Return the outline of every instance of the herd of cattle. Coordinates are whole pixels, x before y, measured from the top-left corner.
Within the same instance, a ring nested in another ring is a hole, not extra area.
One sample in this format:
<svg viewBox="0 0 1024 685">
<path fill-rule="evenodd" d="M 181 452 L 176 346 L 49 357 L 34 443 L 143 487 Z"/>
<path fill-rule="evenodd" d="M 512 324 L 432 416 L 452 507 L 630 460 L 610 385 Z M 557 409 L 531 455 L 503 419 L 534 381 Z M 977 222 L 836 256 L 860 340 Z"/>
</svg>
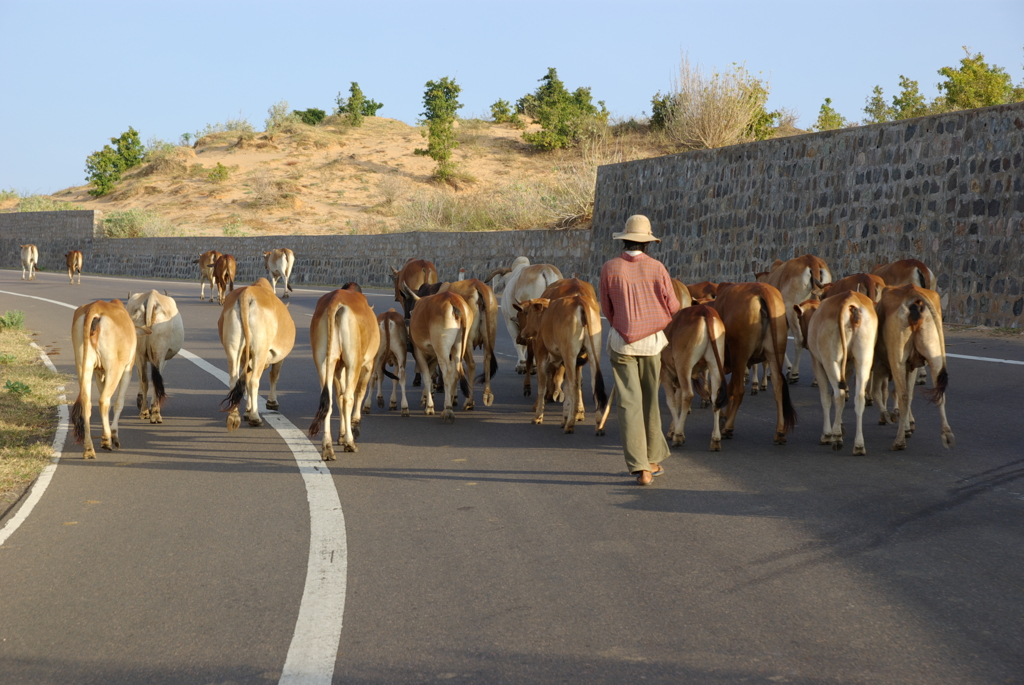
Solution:
<svg viewBox="0 0 1024 685">
<path fill-rule="evenodd" d="M 942 443 L 949 448 L 955 440 L 946 418 L 944 393 L 948 382 L 940 303 L 931 269 L 910 258 L 834 281 L 824 260 L 807 255 L 774 264 L 750 283 L 673 283 L 681 307 L 665 330 L 669 343 L 661 354 L 661 378 L 672 417 L 668 435 L 675 447 L 685 443 L 685 421 L 695 394 L 714 411 L 711 451 L 720 451 L 722 438 L 731 438 L 749 377 L 753 395 L 771 383 L 776 406 L 775 444 L 784 444 L 797 419 L 787 384 L 797 382 L 801 350 L 809 350 L 824 417 L 820 442 L 840 450 L 844 439 L 842 414 L 846 398 L 852 394 L 857 422 L 853 454 L 866 454 L 861 420 L 866 404 L 879 407 L 881 424 L 899 423 L 892 449 L 903 449 L 915 426 L 911 403 L 920 368 L 930 367 L 934 387 L 925 396 L 939 407 Z M 583 367 L 589 365 L 597 434 L 601 436 L 610 405 L 601 370 L 601 316 L 594 286 L 577 278 L 564 278 L 557 267 L 520 257 L 484 278 L 441 282 L 432 262 L 410 258 L 400 271 L 391 266 L 395 299 L 404 309 L 376 314 L 355 282 L 320 297 L 310 324 L 310 341 L 321 388 L 319 406 L 308 432 L 311 438 L 322 432 L 322 459 L 335 459 L 330 423 L 335 396 L 339 406 L 338 445 L 355 452 L 362 412 L 369 410 L 369 386 L 375 384 L 378 407 L 384 407 L 383 376 L 393 379 L 389 409 L 398 410 L 408 417 L 405 366 L 411 350 L 418 371 L 412 385 L 423 385 L 421 404 L 428 416 L 435 413 L 433 393 L 442 392 L 442 420 L 452 422 L 460 388 L 468 411 L 474 408 L 474 384 L 483 382 L 482 403 L 491 406 L 498 316 L 503 318 L 518 355 L 516 371 L 525 376 L 524 395 L 532 395 L 531 374 L 535 366 L 538 386 L 533 423 L 543 423 L 546 400 L 562 401 L 562 427 L 567 434 L 584 418 Z M 103 448 L 118 449 L 118 422 L 134 365 L 138 369 L 140 418 L 162 424 L 164 364 L 181 349 L 185 332 L 174 299 L 154 290 L 129 296 L 127 307 L 119 300 L 93 302 L 76 309 L 71 330 L 81 391 L 71 412 L 73 432 L 87 459 L 96 457 L 90 433 L 92 380 L 98 386 Z M 245 419 L 252 426 L 263 425 L 257 404 L 261 374 L 269 366 L 270 392 L 265 406 L 278 409 L 276 389 L 283 362 L 295 344 L 295 326 L 286 304 L 295 256 L 288 248 L 263 253 L 269 276 L 235 289 L 235 257 L 210 250 L 199 257 L 202 301 L 207 281 L 222 308 L 217 326 L 227 359 L 231 391 L 222 403 L 229 432 L 241 426 L 241 400 L 246 402 Z M 22 246 L 23 279 L 33 280 L 38 251 L 33 244 Z M 77 270 L 81 284 L 82 252 L 66 254 L 69 280 Z M 483 370 L 477 378 L 473 349 L 483 349 Z M 786 352 L 788 335 L 795 341 L 792 362 Z M 895 407 L 887 409 L 891 381 Z M 285 285 L 281 299 L 277 298 L 277 279 Z M 150 403 L 147 375 L 152 381 L 154 400 Z"/>
</svg>

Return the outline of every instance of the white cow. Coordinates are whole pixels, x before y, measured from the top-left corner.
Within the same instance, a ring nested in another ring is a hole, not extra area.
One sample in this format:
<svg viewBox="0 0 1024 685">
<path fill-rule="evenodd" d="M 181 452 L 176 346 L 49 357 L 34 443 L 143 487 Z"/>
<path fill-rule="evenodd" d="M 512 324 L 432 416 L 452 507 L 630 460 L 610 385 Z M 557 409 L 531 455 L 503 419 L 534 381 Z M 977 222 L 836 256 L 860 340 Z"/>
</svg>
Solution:
<svg viewBox="0 0 1024 685">
<path fill-rule="evenodd" d="M 152 333 L 139 335 L 135 361 L 139 382 L 139 392 L 137 396 L 137 405 L 140 411 L 140 419 L 149 419 L 150 423 L 162 423 L 161 407 L 166 398 L 163 377 L 163 370 L 166 362 L 177 354 L 183 345 L 184 331 L 182 318 L 177 308 L 175 300 L 166 294 L 162 295 L 155 290 L 130 295 L 127 310 L 137 328 L 148 328 Z M 153 403 L 149 403 L 148 393 L 147 366 L 151 367 L 151 375 L 154 393 Z"/>
<path fill-rule="evenodd" d="M 564 278 L 558 268 L 549 264 L 530 265 L 530 260 L 523 255 L 515 259 L 509 269 L 499 269 L 492 273 L 485 282 L 489 281 L 496 276 L 505 275 L 503 292 L 501 296 L 500 311 L 505 320 L 508 331 L 515 345 L 518 359 L 515 372 L 522 374 L 526 372 L 527 346 L 515 343 L 520 334 L 520 330 L 515 306 L 527 300 L 538 299 L 551 283 Z"/>
<path fill-rule="evenodd" d="M 28 276 L 27 280 L 34 280 L 36 267 L 38 260 L 38 248 L 33 244 L 21 245 L 21 261 L 23 270 L 22 279 L 26 281 L 26 271 Z"/>
<path fill-rule="evenodd" d="M 282 299 L 289 299 L 289 292 L 294 290 L 289 283 L 295 260 L 294 252 L 288 248 L 281 248 L 270 251 L 264 253 L 265 261 L 265 265 L 269 273 L 271 285 L 276 295 L 276 284 L 279 277 L 283 280 L 284 290 L 282 295 Z"/>
</svg>

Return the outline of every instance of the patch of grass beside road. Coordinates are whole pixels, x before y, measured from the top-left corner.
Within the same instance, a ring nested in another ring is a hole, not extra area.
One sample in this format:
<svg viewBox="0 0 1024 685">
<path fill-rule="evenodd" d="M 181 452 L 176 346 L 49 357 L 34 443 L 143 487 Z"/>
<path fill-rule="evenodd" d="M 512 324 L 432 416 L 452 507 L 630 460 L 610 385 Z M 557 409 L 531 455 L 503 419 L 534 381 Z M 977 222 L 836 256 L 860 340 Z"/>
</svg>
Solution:
<svg viewBox="0 0 1024 685">
<path fill-rule="evenodd" d="M 20 327 L 0 326 L 0 513 L 4 512 L 20 495 L 50 461 L 52 441 L 57 427 L 58 387 L 66 384 L 69 379 L 66 375 L 53 373 L 42 364 L 38 351 L 30 347 L 30 339 Z M 8 312 L 0 321 L 6 321 Z"/>
</svg>

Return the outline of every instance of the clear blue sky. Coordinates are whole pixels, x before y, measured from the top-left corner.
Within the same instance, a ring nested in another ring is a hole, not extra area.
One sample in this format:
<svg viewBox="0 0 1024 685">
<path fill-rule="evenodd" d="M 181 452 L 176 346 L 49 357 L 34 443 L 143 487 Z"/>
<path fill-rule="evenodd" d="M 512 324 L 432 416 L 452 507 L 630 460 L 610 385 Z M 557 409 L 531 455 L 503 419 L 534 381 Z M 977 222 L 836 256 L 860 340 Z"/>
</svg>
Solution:
<svg viewBox="0 0 1024 685">
<path fill-rule="evenodd" d="M 0 189 L 45 193 L 84 183 L 84 158 L 132 125 L 146 142 L 152 135 L 175 143 L 181 134 L 241 114 L 262 130 L 268 106 L 283 99 L 296 109 L 332 107 L 336 94 L 357 80 L 367 96 L 385 103 L 380 115 L 414 123 L 421 111 L 425 81 L 451 75 L 462 87 L 463 116 L 484 115 L 499 97 L 511 101 L 534 89 L 548 67 L 556 67 L 568 88 L 587 86 L 618 118 L 649 112 L 651 95 L 668 89 L 683 50 L 694 61 L 723 69 L 738 61 L 771 79 L 770 106 L 796 109 L 801 127 L 810 127 L 825 96 L 845 117 L 860 121 L 865 99 L 877 83 L 892 97 L 901 73 L 918 81 L 927 97 L 935 96 L 939 67 L 958 64 L 964 44 L 1010 72 L 1016 84 L 1024 80 L 1024 0 L 965 0 L 822 2 L 547 1 L 483 2 L 217 2 L 58 2 L 42 0 L 0 0 L 0 63 L 4 70 L 0 104 Z"/>
</svg>

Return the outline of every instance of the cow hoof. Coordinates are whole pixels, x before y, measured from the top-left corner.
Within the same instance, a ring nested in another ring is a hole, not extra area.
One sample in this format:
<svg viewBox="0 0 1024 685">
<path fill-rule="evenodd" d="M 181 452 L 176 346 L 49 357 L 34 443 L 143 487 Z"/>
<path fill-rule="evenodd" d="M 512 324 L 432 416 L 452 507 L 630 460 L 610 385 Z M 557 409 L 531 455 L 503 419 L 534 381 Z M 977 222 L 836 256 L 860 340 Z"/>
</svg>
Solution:
<svg viewBox="0 0 1024 685">
<path fill-rule="evenodd" d="M 434 415 L 435 412 L 433 407 L 427 406 L 424 410 L 424 414 L 428 416 Z"/>
<path fill-rule="evenodd" d="M 726 430 L 722 430 L 722 439 L 732 439 L 733 437 L 734 429 L 724 429 Z"/>
<path fill-rule="evenodd" d="M 483 401 L 485 406 L 492 406 L 494 399 L 493 393 L 489 390 L 485 390 L 483 397 Z"/>
<path fill-rule="evenodd" d="M 906 449 L 906 443 L 904 440 L 903 442 L 897 441 L 892 444 L 891 449 L 893 451 L 900 451 Z"/>
<path fill-rule="evenodd" d="M 369 414 L 372 413 L 371 410 L 371 405 L 368 403 L 363 406 L 363 410 L 361 411 L 365 414 Z"/>
<path fill-rule="evenodd" d="M 275 411 L 279 409 L 279 402 L 275 400 L 268 400 L 265 407 L 269 410 Z"/>
<path fill-rule="evenodd" d="M 711 405 L 710 401 L 702 399 L 700 403 L 700 408 L 703 409 L 707 408 Z"/>
<path fill-rule="evenodd" d="M 797 375 L 790 375 L 786 377 L 789 384 L 797 384 L 799 381 L 799 376 Z"/>
<path fill-rule="evenodd" d="M 924 376 L 919 376 L 916 382 L 916 385 L 926 385 L 926 377 Z"/>
<path fill-rule="evenodd" d="M 831 444 L 831 436 L 828 434 L 823 434 L 820 436 L 819 443 L 821 445 L 827 445 Z"/>
<path fill-rule="evenodd" d="M 226 422 L 227 431 L 231 432 L 239 428 L 241 424 L 241 420 L 239 415 L 237 413 L 233 413 L 228 415 Z"/>
<path fill-rule="evenodd" d="M 685 436 L 679 435 L 673 437 L 672 446 L 675 447 L 682 447 L 685 443 Z"/>
<path fill-rule="evenodd" d="M 774 439 L 774 444 L 779 445 L 786 445 L 786 438 L 785 433 L 777 433 Z"/>
<path fill-rule="evenodd" d="M 570 434 L 574 433 L 575 427 L 574 425 L 566 424 L 563 430 L 565 434 Z"/>
<path fill-rule="evenodd" d="M 353 443 L 347 443 L 343 445 L 343 447 L 345 452 L 349 453 L 353 453 L 357 452 L 357 446 Z"/>
<path fill-rule="evenodd" d="M 323 461 L 331 461 L 336 460 L 336 458 L 333 446 L 329 443 L 322 446 L 322 457 Z"/>
<path fill-rule="evenodd" d="M 410 415 L 410 411 L 407 406 L 402 408 L 401 416 L 404 417 L 409 417 Z"/>
<path fill-rule="evenodd" d="M 865 398 L 865 406 L 868 407 L 873 406 L 873 400 L 870 398 Z"/>
<path fill-rule="evenodd" d="M 467 400 L 463 406 L 463 410 L 467 411 L 471 411 L 474 410 L 475 404 L 472 400 Z"/>
<path fill-rule="evenodd" d="M 762 383 L 759 390 L 763 392 L 767 390 L 767 385 L 766 383 Z"/>
<path fill-rule="evenodd" d="M 137 396 L 137 408 L 142 411 L 143 403 L 143 397 L 141 393 L 140 392 Z M 140 418 L 144 418 L 146 417 L 142 417 Z"/>
<path fill-rule="evenodd" d="M 100 447 L 105 450 L 112 451 L 113 449 L 111 439 L 107 437 L 102 437 Z"/>
<path fill-rule="evenodd" d="M 448 408 L 443 411 L 442 415 L 442 419 L 444 423 L 454 423 L 455 419 L 454 411 L 450 408 Z"/>
<path fill-rule="evenodd" d="M 94 448 L 90 447 L 86 447 L 83 453 L 83 459 L 96 459 L 96 454 Z"/>
<path fill-rule="evenodd" d="M 543 416 L 539 417 L 535 417 L 533 420 L 532 418 L 532 423 L 535 425 L 542 425 L 543 423 Z"/>
<path fill-rule="evenodd" d="M 532 395 L 532 390 L 530 386 L 526 386 L 525 388 L 524 386 L 524 396 L 529 397 Z"/>
<path fill-rule="evenodd" d="M 151 413 L 149 418 L 150 424 L 163 424 L 162 418 L 159 414 Z"/>
<path fill-rule="evenodd" d="M 595 429 L 595 434 L 597 437 L 601 437 L 605 435 L 605 431 L 603 427 L 599 427 Z"/>
<path fill-rule="evenodd" d="M 521 362 L 516 365 L 515 370 L 518 375 L 524 375 L 526 370 L 525 362 Z"/>
<path fill-rule="evenodd" d="M 351 425 L 351 430 L 354 438 L 357 439 L 360 437 L 360 422 L 354 420 Z"/>
<path fill-rule="evenodd" d="M 246 416 L 246 420 L 249 426 L 254 427 L 261 427 L 263 424 L 263 420 L 259 418 L 255 419 Z"/>
<path fill-rule="evenodd" d="M 752 387 L 751 390 L 750 394 L 751 396 L 755 396 L 759 393 L 757 387 Z M 703 400 L 702 402 L 702 408 L 703 406 Z"/>
<path fill-rule="evenodd" d="M 833 451 L 838 451 L 842 450 L 843 446 L 843 439 L 837 439 L 832 443 L 832 447 Z"/>
<path fill-rule="evenodd" d="M 949 448 L 955 446 L 955 438 L 953 432 L 947 432 L 942 434 L 942 441 L 945 448 Z"/>
<path fill-rule="evenodd" d="M 415 387 L 420 387 L 422 383 L 421 375 L 418 372 L 414 377 L 412 385 Z"/>
<path fill-rule="evenodd" d="M 398 405 L 397 401 L 391 401 L 389 405 L 389 411 L 395 411 L 398 409 Z M 380 406 L 383 407 L 382 403 Z"/>
<path fill-rule="evenodd" d="M 855 445 L 852 452 L 854 456 L 862 456 L 866 455 L 866 449 L 864 445 L 857 446 Z"/>
<path fill-rule="evenodd" d="M 384 408 L 384 400 L 382 395 L 377 395 L 377 404 L 378 408 Z M 396 403 L 392 402 L 390 408 L 392 410 L 395 408 L 395 404 Z"/>
<path fill-rule="evenodd" d="M 139 415 L 140 420 L 145 420 L 150 418 L 150 413 L 147 409 L 147 411 L 141 411 Z"/>
<path fill-rule="evenodd" d="M 718 452 L 722 451 L 721 441 L 712 439 L 710 447 L 710 451 L 714 452 Z"/>
</svg>

